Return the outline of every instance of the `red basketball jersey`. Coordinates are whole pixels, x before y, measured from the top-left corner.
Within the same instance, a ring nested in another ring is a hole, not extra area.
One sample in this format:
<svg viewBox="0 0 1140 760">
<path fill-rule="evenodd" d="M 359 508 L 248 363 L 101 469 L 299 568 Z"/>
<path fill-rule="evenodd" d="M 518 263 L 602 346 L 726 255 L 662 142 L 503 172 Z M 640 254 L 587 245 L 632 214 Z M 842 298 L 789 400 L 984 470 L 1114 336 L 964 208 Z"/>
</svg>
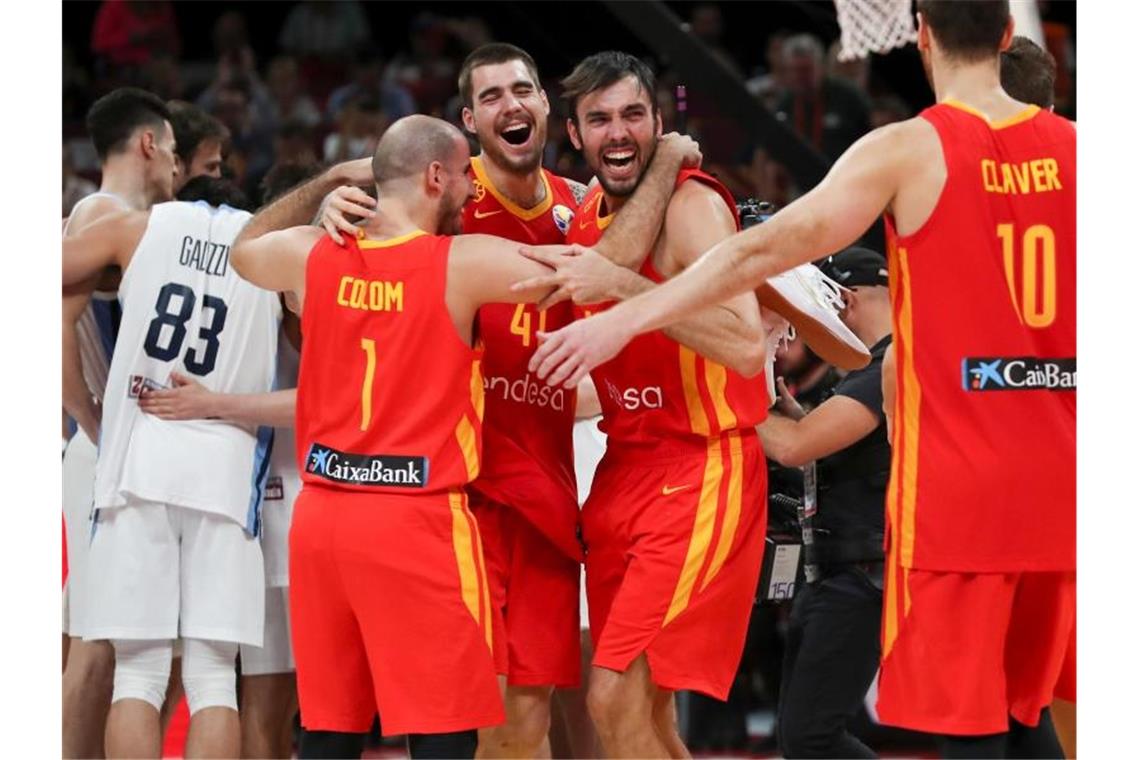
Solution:
<svg viewBox="0 0 1140 760">
<path fill-rule="evenodd" d="M 592 370 L 603 412 L 602 430 L 608 434 L 608 448 L 637 449 L 647 461 L 693 450 L 694 444 L 703 450 L 705 439 L 736 429 L 746 429 L 757 425 L 766 417 L 766 392 L 763 374 L 749 380 L 667 337 L 661 330 L 635 337 L 615 358 Z M 604 194 L 599 184 L 587 194 L 567 240 L 589 246 L 595 244 L 614 216 L 604 212 Z M 688 180 L 703 182 L 718 191 L 737 219 L 735 203 L 730 193 L 715 178 L 698 170 L 684 169 L 678 175 L 676 186 Z M 654 268 L 650 254 L 639 272 L 658 283 L 665 279 Z M 588 315 L 606 307 L 606 305 L 585 307 Z"/>
<path fill-rule="evenodd" d="M 889 216 L 887 222 L 897 368 L 897 394 L 888 511 L 891 553 L 905 567 L 936 571 L 999 572 L 1075 569 L 1076 345 L 1075 128 L 1066 120 L 1033 107 L 1006 121 L 994 124 L 967 107 L 947 101 L 920 114 L 938 131 L 947 169 L 946 185 L 929 220 L 913 234 L 899 237 Z"/>
<path fill-rule="evenodd" d="M 325 236 L 314 246 L 308 258 L 302 326 L 304 342 L 299 371 L 296 416 L 297 454 L 305 483 L 354 490 L 409 493 L 443 491 L 461 486 L 479 475 L 482 386 L 476 353 L 458 333 L 447 308 L 445 295 L 451 238 L 419 232 L 385 241 L 348 240 L 343 248 Z"/>
<path fill-rule="evenodd" d="M 573 390 L 551 388 L 528 371 L 527 365 L 537 345 L 536 332 L 556 330 L 572 321 L 572 306 L 566 301 L 541 312 L 532 304 L 488 304 L 479 309 L 478 332 L 485 348 L 483 359 L 486 412 L 484 423 L 485 456 L 480 476 L 471 486 L 489 498 L 521 511 L 527 520 L 570 556 L 577 557 L 582 553 L 576 537 L 578 511 L 572 440 L 576 394 Z M 490 181 L 478 156 L 471 159 L 471 174 L 477 194 L 464 208 L 463 229 L 465 233 L 486 233 L 533 245 L 563 243 L 576 208 L 574 193 L 565 180 L 542 169 L 546 198 L 533 209 L 522 209 L 500 193 Z"/>
</svg>

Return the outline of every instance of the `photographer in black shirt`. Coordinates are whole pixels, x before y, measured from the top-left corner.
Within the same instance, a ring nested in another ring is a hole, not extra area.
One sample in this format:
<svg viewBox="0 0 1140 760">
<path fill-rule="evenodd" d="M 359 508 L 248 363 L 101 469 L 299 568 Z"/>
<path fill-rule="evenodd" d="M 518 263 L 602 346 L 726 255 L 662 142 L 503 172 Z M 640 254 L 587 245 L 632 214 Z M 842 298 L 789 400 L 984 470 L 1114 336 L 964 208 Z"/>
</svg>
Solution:
<svg viewBox="0 0 1140 760">
<path fill-rule="evenodd" d="M 830 258 L 820 269 L 847 289 L 842 319 L 873 353 L 868 367 L 848 373 L 835 387 L 833 395 L 806 415 L 780 381 L 781 401 L 758 430 L 766 455 L 787 467 L 798 467 L 817 461 L 818 510 L 814 517 L 814 545 L 806 548 L 806 562 L 818 566 L 819 578 L 797 590 L 788 630 L 777 719 L 777 735 L 782 753 L 789 758 L 813 757 L 872 758 L 875 753 L 847 731 L 847 722 L 857 711 L 875 675 L 879 662 L 885 496 L 890 467 L 890 452 L 882 411 L 881 367 L 883 354 L 891 340 L 891 314 L 885 258 L 869 249 L 850 248 Z"/>
</svg>

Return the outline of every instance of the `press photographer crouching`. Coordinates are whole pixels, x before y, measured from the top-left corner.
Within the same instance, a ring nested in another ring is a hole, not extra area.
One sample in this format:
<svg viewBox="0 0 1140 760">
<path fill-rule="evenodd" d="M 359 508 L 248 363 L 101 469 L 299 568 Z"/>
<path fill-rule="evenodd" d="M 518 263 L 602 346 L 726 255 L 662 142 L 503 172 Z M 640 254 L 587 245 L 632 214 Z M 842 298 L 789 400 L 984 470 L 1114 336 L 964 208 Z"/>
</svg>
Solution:
<svg viewBox="0 0 1140 760">
<path fill-rule="evenodd" d="M 805 564 L 816 566 L 816 580 L 802 585 L 796 593 L 787 636 L 776 730 L 781 752 L 787 757 L 872 758 L 875 754 L 847 730 L 848 720 L 855 715 L 875 675 L 879 663 L 882 596 L 884 505 L 890 466 L 890 451 L 883 418 L 881 376 L 883 354 L 891 340 L 891 314 L 885 258 L 865 248 L 850 248 L 832 257 L 820 269 L 846 289 L 841 318 L 873 354 L 869 366 L 849 373 L 835 386 L 833 395 L 806 415 L 780 380 L 780 401 L 758 431 L 767 456 L 790 468 L 817 461 L 818 507 L 811 519 L 814 544 L 805 547 Z"/>
</svg>

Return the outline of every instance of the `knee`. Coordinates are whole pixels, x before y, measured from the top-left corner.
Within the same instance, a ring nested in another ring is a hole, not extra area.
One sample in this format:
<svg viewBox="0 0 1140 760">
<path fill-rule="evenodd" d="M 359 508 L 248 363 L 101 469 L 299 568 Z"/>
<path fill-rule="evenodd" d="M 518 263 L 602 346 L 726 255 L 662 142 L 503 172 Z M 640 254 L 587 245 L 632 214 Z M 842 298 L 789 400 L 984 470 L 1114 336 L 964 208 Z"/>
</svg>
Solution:
<svg viewBox="0 0 1140 760">
<path fill-rule="evenodd" d="M 519 745 L 537 749 L 546 738 L 549 732 L 551 723 L 549 701 L 530 704 L 527 710 L 520 715 L 515 727 L 513 739 Z"/>
<path fill-rule="evenodd" d="M 174 646 L 170 640 L 120 640 L 114 642 L 113 690 L 112 703 L 125 699 L 138 699 L 150 704 L 156 711 L 161 710 L 167 691 Z"/>
<path fill-rule="evenodd" d="M 236 690 L 236 660 L 239 646 L 235 643 L 197 639 L 185 639 L 182 660 L 182 683 L 191 717 L 200 710 L 209 707 L 223 707 L 237 711 Z"/>
<path fill-rule="evenodd" d="M 71 642 L 64 680 L 73 682 L 84 689 L 103 687 L 110 687 L 115 669 L 115 650 L 109 641 L 88 641 L 76 640 Z"/>
<path fill-rule="evenodd" d="M 623 704 L 617 682 L 607 679 L 593 678 L 588 689 L 586 703 L 588 712 L 599 733 L 603 735 L 610 735 L 620 731 L 620 723 L 623 717 Z"/>
</svg>

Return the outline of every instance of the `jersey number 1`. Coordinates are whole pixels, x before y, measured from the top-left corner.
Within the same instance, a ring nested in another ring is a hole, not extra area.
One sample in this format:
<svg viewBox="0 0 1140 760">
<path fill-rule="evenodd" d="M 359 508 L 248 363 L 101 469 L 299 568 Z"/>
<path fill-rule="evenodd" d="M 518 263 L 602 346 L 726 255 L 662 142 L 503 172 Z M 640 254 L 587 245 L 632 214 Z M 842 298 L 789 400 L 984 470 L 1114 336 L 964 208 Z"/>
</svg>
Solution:
<svg viewBox="0 0 1140 760">
<path fill-rule="evenodd" d="M 366 365 L 361 390 L 361 419 L 360 430 L 366 431 L 371 421 L 372 413 L 372 394 L 376 362 L 375 340 L 367 338 L 361 338 L 361 347 L 366 356 Z"/>
<path fill-rule="evenodd" d="M 1041 329 L 1053 324 L 1056 316 L 1057 297 L 1056 248 L 1054 232 L 1048 225 L 1036 224 L 1029 227 L 1021 237 L 1020 284 L 1016 275 L 1017 265 L 1016 257 L 1017 239 L 1013 223 L 1002 223 L 997 226 L 997 233 L 1002 245 L 1003 263 L 1011 300 L 1020 322 L 1032 328 Z"/>
</svg>

